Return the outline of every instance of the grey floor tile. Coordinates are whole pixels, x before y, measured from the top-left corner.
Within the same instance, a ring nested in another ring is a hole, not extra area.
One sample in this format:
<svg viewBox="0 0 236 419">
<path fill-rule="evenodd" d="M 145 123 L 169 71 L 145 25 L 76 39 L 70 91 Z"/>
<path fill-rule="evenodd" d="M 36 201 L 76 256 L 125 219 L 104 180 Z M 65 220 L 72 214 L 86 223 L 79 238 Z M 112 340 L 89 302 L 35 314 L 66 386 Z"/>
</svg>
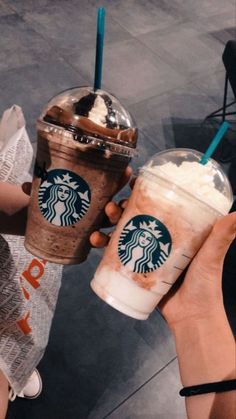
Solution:
<svg viewBox="0 0 236 419">
<path fill-rule="evenodd" d="M 170 2 L 167 0 L 144 0 L 137 2 L 134 0 L 111 0 L 105 0 L 101 3 L 100 1 L 96 0 L 67 0 L 65 6 L 77 4 L 79 8 L 81 7 L 83 12 L 87 10 L 87 3 L 91 4 L 95 8 L 105 6 L 108 12 L 113 14 L 113 17 L 120 21 L 124 21 L 123 26 L 131 32 L 137 34 L 140 30 L 145 32 L 149 30 L 153 30 L 157 28 L 157 23 L 163 27 L 173 24 L 174 21 L 194 17 L 203 18 L 207 16 L 213 16 L 222 13 L 222 7 L 225 12 L 230 11 L 231 13 L 235 4 L 233 0 L 225 0 L 223 8 L 221 0 L 200 0 L 197 2 L 193 0 L 188 0 L 188 2 L 181 0 L 174 0 Z M 3 0 L 18 12 L 22 14 L 24 12 L 42 8 L 52 3 L 52 0 L 39 0 L 36 2 L 33 0 Z M 56 0 L 56 4 L 65 4 L 64 0 Z"/>
<path fill-rule="evenodd" d="M 14 68 L 20 68 L 30 64 L 36 64 L 39 62 L 47 62 L 50 56 L 51 52 L 50 48 L 46 42 L 16 14 L 9 15 L 0 17 L 0 29 L 1 33 L 0 44 L 0 71 L 13 69 Z"/>
<path fill-rule="evenodd" d="M 105 0 L 104 4 L 111 15 L 115 19 L 128 31 L 135 36 L 157 29 L 162 30 L 165 28 L 170 27 L 176 23 L 182 21 L 182 17 L 176 15 L 168 3 L 171 2 L 148 0 L 128 0 L 125 2 L 117 0 L 109 1 L 110 0 Z M 91 4 L 97 7 L 100 5 L 99 0 L 88 0 Z"/>
<path fill-rule="evenodd" d="M 3 0 L 1 0 L 0 3 L 0 17 L 8 15 L 13 14 L 15 13 L 13 9 L 8 5 L 8 2 L 6 2 Z"/>
<path fill-rule="evenodd" d="M 88 83 L 75 71 L 66 63 L 62 59 L 52 56 L 50 60 L 46 63 L 40 62 L 36 64 L 14 69 L 8 71 L 0 72 L 1 82 L 1 91 L 0 114 L 8 107 L 12 106 L 15 103 L 22 107 L 26 120 L 30 136 L 32 141 L 35 141 L 35 130 L 34 128 L 37 117 L 40 115 L 43 108 L 52 96 L 67 88 L 77 85 L 84 85 Z"/>
<path fill-rule="evenodd" d="M 193 22 L 188 22 L 178 26 L 160 35 L 158 31 L 150 32 L 139 37 L 140 41 L 153 51 L 166 62 L 172 66 L 175 70 L 190 79 L 194 79 L 197 75 L 207 73 L 212 70 L 215 71 L 220 68 L 221 62 L 221 56 L 223 51 L 223 47 L 221 43 L 202 29 L 199 25 Z"/>
<path fill-rule="evenodd" d="M 218 15 L 209 17 L 208 16 L 202 19 L 199 23 L 204 29 L 204 33 L 207 29 L 207 33 L 221 41 L 224 45 L 229 39 L 235 39 L 236 35 L 236 4 L 234 0 L 235 12 L 230 13 L 228 12 L 222 13 Z"/>
<path fill-rule="evenodd" d="M 36 0 L 2 0 L 6 3 L 14 10 L 18 12 L 16 13 L 22 14 L 27 11 L 30 11 L 44 7 L 51 3 L 51 0 L 37 0 L 37 2 L 34 1 Z M 57 3 L 60 3 L 60 0 L 57 0 Z M 71 0 L 67 0 L 68 3 Z"/>
<path fill-rule="evenodd" d="M 215 102 L 215 105 L 212 105 L 211 109 L 209 112 L 209 114 L 221 108 L 223 104 L 224 89 L 225 79 L 225 70 L 215 73 L 210 77 L 202 77 L 198 79 L 194 80 L 193 84 L 198 87 L 200 91 L 208 96 L 208 98 Z M 226 135 L 227 141 L 225 144 L 225 138 L 218 148 L 218 155 L 226 158 L 227 156 L 232 155 L 231 149 L 235 142 L 235 115 L 226 116 L 227 120 L 231 125 L 230 129 Z M 235 99 L 230 83 L 228 83 L 228 87 L 227 102 L 228 104 L 232 103 Z M 216 126 L 221 122 L 221 118 L 217 117 L 208 120 L 209 123 L 212 123 Z M 226 112 L 236 112 L 236 104 L 234 104 L 228 108 Z"/>
<path fill-rule="evenodd" d="M 25 13 L 24 18 L 31 27 L 49 41 L 53 48 L 62 53 L 72 53 L 75 57 L 80 54 L 80 49 L 87 48 L 93 50 L 95 53 L 96 37 L 96 28 L 97 10 L 87 2 L 83 5 L 78 3 L 72 4 L 71 2 L 55 3 L 52 2 L 46 6 Z M 107 44 L 128 39 L 132 36 L 123 28 L 108 14 L 106 20 L 105 44 Z"/>
<path fill-rule="evenodd" d="M 116 43 L 115 48 L 111 45 L 107 45 L 104 56 L 104 64 L 103 87 L 116 95 L 127 104 L 134 103 L 154 95 L 160 94 L 184 83 L 184 77 L 176 72 L 171 67 L 142 45 L 139 41 L 133 39 L 131 40 Z M 94 51 L 88 50 L 83 50 L 80 55 L 75 57 L 73 54 L 64 55 L 65 59 L 75 66 L 83 77 L 90 77 L 90 83 L 93 83 L 94 65 Z"/>
<path fill-rule="evenodd" d="M 199 20 L 208 16 L 214 16 L 223 12 L 223 11 L 228 12 L 233 14 L 235 9 L 234 10 L 235 3 L 234 5 L 234 0 L 226 0 L 223 7 L 221 0 L 214 0 L 214 3 L 210 0 L 200 0 L 196 2 L 195 0 L 188 0 L 187 2 L 183 0 L 173 0 L 173 4 L 172 7 L 174 7 L 177 13 L 181 13 L 183 17 L 187 18 L 194 18 Z M 168 1 L 169 0 L 164 0 L 164 3 Z"/>
<path fill-rule="evenodd" d="M 222 61 L 221 66 L 223 70 L 214 73 L 209 77 L 202 76 L 194 80 L 193 84 L 200 89 L 203 94 L 207 95 L 209 99 L 210 99 L 216 103 L 216 105 L 212 112 L 216 109 L 221 107 L 223 103 L 224 90 L 225 78 L 225 69 Z M 228 103 L 234 100 L 234 96 L 230 84 L 229 84 L 228 88 L 228 92 L 227 99 Z"/>
<path fill-rule="evenodd" d="M 179 88 L 174 90 L 170 93 L 154 97 L 130 106 L 130 110 L 139 124 L 140 129 L 149 140 L 151 142 L 158 145 L 159 149 L 175 147 L 182 147 L 195 148 L 201 151 L 205 150 L 212 137 L 209 137 L 209 131 L 203 123 L 204 118 L 215 109 L 216 103 L 203 92 L 191 84 L 186 84 L 185 88 Z M 219 91 L 219 98 L 221 97 Z M 210 134 L 212 135 L 211 129 Z"/>
<path fill-rule="evenodd" d="M 179 376 L 177 361 L 176 360 L 171 363 L 154 378 L 131 397 L 116 410 L 105 418 L 112 419 L 168 419 L 172 418 L 177 419 L 186 419 L 186 416 L 184 400 L 178 394 L 181 387 Z"/>
</svg>

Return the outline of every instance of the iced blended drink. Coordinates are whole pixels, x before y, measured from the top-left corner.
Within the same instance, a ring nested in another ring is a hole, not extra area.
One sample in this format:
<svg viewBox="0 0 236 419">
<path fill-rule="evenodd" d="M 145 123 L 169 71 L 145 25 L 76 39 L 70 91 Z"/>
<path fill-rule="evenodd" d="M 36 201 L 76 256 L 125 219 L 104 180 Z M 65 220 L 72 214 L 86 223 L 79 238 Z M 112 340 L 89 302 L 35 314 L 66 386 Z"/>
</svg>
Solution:
<svg viewBox="0 0 236 419">
<path fill-rule="evenodd" d="M 130 115 L 115 97 L 101 90 L 94 90 L 88 87 L 70 89 L 53 98 L 43 112 L 37 123 L 38 143 L 33 185 L 29 209 L 25 243 L 27 250 L 37 256 L 53 262 L 64 264 L 72 264 L 79 263 L 85 260 L 90 249 L 89 237 L 92 232 L 100 228 L 104 217 L 104 208 L 107 203 L 117 191 L 117 187 L 124 171 L 135 151 L 137 136 L 137 130 Z"/>
<path fill-rule="evenodd" d="M 209 234 L 214 224 L 219 217 L 228 213 L 233 201 L 232 191 L 228 180 L 218 164 L 211 158 L 206 165 L 199 164 L 202 154 L 194 150 L 184 149 L 171 149 L 158 154 L 141 169 L 127 206 L 119 222 L 91 283 L 92 288 L 99 297 L 118 310 L 134 318 L 143 320 L 147 319 L 149 315 L 189 263 Z"/>
</svg>

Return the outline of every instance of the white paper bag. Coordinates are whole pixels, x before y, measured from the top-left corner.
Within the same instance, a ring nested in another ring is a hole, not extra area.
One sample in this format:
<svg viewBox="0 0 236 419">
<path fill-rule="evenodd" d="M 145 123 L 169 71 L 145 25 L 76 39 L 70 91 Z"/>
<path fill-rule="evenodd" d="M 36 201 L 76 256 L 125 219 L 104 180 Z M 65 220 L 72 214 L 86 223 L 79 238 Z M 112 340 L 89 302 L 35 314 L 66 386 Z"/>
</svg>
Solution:
<svg viewBox="0 0 236 419">
<path fill-rule="evenodd" d="M 54 312 L 60 286 L 62 266 L 51 264 L 39 258 L 32 256 L 24 247 L 24 238 L 19 236 L 3 235 L 0 238 L 0 367 L 14 390 L 18 392 L 22 390 L 33 370 L 38 364 L 44 353 L 48 340 L 51 323 Z M 0 181 L 20 184 L 29 178 L 29 170 L 32 164 L 33 150 L 25 126 L 25 121 L 21 108 L 16 105 L 4 112 L 0 125 Z"/>
</svg>

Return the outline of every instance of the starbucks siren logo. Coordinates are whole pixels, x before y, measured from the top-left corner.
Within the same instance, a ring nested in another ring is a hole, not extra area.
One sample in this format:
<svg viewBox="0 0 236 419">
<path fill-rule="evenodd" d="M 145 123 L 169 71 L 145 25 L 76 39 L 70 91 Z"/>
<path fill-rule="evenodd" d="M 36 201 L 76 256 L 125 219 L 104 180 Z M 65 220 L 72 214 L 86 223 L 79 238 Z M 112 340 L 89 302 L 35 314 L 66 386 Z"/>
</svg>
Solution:
<svg viewBox="0 0 236 419">
<path fill-rule="evenodd" d="M 39 199 L 39 207 L 44 217 L 51 223 L 58 226 L 66 226 L 74 224 L 82 218 L 86 213 L 89 207 L 91 198 L 91 193 L 88 184 L 78 175 L 70 171 L 63 169 L 57 169 L 47 172 L 47 179 L 43 181 L 39 189 L 38 197 Z"/>
<path fill-rule="evenodd" d="M 164 263 L 168 257 L 170 253 L 172 245 L 172 242 L 170 234 L 164 224 L 152 216 L 146 215 L 140 215 L 132 218 L 125 226 L 120 236 L 119 243 L 118 252 L 121 262 L 130 270 L 137 273 L 145 273 L 154 271 Z"/>
</svg>

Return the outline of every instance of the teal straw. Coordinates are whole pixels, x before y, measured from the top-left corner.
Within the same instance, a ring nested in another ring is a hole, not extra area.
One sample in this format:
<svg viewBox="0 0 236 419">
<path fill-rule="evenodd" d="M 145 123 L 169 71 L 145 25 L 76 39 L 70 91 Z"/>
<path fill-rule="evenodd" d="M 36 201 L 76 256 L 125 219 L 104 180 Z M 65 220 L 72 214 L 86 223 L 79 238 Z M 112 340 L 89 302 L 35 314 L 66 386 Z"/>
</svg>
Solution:
<svg viewBox="0 0 236 419">
<path fill-rule="evenodd" d="M 96 52 L 95 69 L 94 86 L 94 90 L 102 88 L 101 87 L 102 74 L 103 56 L 103 46 L 104 42 L 105 24 L 105 10 L 103 7 L 99 7 L 101 8 L 98 8 L 97 19 L 97 29 L 96 48 Z"/>
<path fill-rule="evenodd" d="M 200 164 L 205 165 L 214 152 L 230 125 L 227 121 L 224 121 L 221 125 L 219 129 L 208 148 L 205 153 L 202 157 L 200 161 Z"/>
</svg>

